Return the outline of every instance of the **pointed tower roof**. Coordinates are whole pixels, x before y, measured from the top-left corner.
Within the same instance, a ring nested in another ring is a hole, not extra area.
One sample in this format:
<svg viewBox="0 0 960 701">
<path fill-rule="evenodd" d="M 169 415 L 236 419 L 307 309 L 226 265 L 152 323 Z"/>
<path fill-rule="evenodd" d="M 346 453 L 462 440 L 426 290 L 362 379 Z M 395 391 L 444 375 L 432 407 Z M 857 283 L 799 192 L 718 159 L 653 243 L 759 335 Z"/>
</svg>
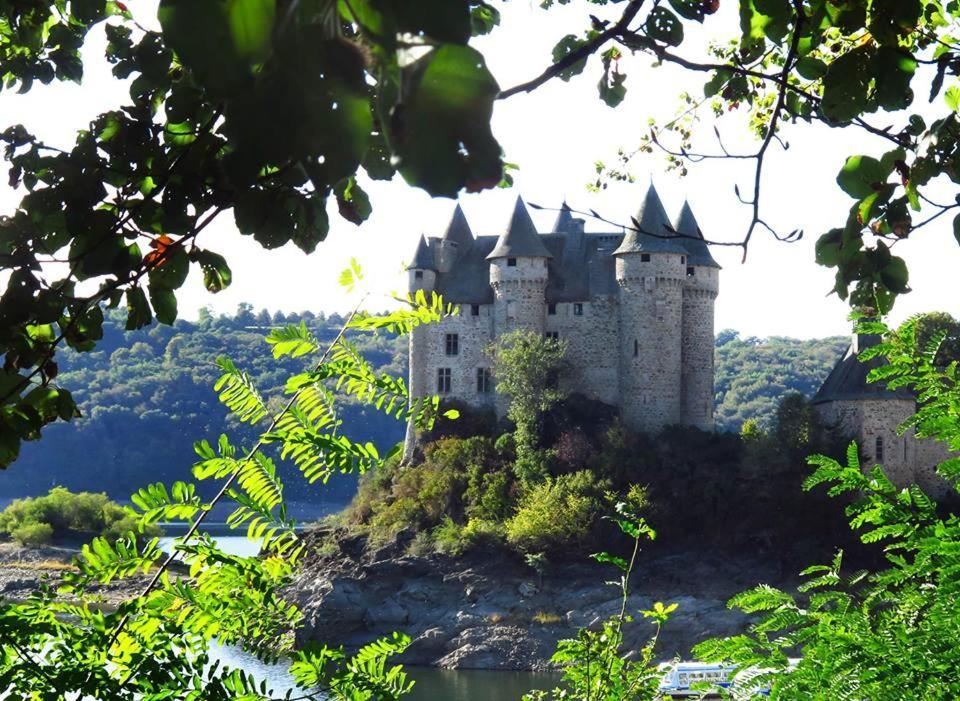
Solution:
<svg viewBox="0 0 960 701">
<path fill-rule="evenodd" d="M 677 233 L 687 237 L 696 237 L 694 238 L 683 238 L 677 239 L 688 252 L 688 265 L 720 268 L 719 264 L 713 259 L 690 205 L 686 200 L 674 227 Z"/>
<path fill-rule="evenodd" d="M 473 242 L 474 237 L 459 202 L 456 206 L 450 222 L 443 238 L 460 244 L 467 244 Z"/>
<path fill-rule="evenodd" d="M 627 230 L 623 240 L 613 255 L 619 255 L 633 253 L 674 253 L 687 254 L 686 250 L 676 239 L 660 238 L 671 234 L 671 228 L 668 217 L 655 187 L 651 181 L 643 202 L 635 217 L 639 225 L 639 231 L 633 228 Z"/>
<path fill-rule="evenodd" d="M 518 196 L 508 228 L 499 238 L 493 251 L 487 256 L 488 260 L 506 257 L 535 257 L 552 258 L 536 229 L 522 198 Z"/>
<path fill-rule="evenodd" d="M 566 201 L 564 201 L 561 207 L 552 230 L 554 232 L 567 232 L 574 229 L 574 219 L 571 210 Z"/>
<path fill-rule="evenodd" d="M 406 270 L 417 269 L 421 269 L 436 270 L 434 258 L 425 238 L 422 234 L 412 261 L 408 266 Z"/>
</svg>

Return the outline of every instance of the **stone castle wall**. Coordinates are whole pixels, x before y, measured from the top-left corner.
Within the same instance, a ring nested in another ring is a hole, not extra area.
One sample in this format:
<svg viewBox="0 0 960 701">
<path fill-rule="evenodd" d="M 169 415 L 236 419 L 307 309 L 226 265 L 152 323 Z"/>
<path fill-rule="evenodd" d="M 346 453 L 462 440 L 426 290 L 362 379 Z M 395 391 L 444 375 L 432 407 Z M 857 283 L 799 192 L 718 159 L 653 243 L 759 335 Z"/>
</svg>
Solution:
<svg viewBox="0 0 960 701">
<path fill-rule="evenodd" d="M 566 341 L 568 368 L 560 380 L 563 388 L 612 405 L 617 405 L 620 399 L 619 382 L 619 358 L 616 350 L 619 345 L 619 310 L 617 297 L 595 296 L 588 302 L 582 302 L 582 315 L 576 315 L 574 303 L 557 303 L 555 315 L 546 315 L 545 333 L 557 332 L 560 340 Z"/>
<path fill-rule="evenodd" d="M 862 468 L 867 469 L 880 462 L 886 475 L 899 487 L 915 483 L 933 497 L 941 497 L 948 487 L 935 472 L 935 466 L 949 455 L 945 445 L 928 439 L 918 440 L 910 430 L 898 436 L 897 427 L 915 413 L 916 405 L 911 399 L 858 399 L 827 402 L 818 406 L 821 417 L 827 427 L 857 441 L 862 455 L 866 456 L 866 461 Z M 883 460 L 878 460 L 880 452 Z"/>
</svg>

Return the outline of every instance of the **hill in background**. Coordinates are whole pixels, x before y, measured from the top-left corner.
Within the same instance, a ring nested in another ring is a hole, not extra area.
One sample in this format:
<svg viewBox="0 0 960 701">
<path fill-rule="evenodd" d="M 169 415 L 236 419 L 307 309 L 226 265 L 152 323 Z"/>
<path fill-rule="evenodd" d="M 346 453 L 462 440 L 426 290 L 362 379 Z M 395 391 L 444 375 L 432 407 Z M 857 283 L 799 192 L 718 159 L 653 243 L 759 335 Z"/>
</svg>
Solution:
<svg viewBox="0 0 960 701">
<path fill-rule="evenodd" d="M 92 353 L 62 353 L 59 382 L 74 393 L 84 416 L 71 423 L 49 426 L 40 442 L 24 444 L 20 459 L 0 476 L 0 495 L 7 497 L 44 493 L 57 483 L 73 490 L 104 491 L 114 498 L 124 499 L 145 483 L 186 479 L 194 459 L 193 442 L 202 439 L 214 440 L 223 431 L 243 437 L 245 428 L 229 418 L 211 388 L 220 373 L 215 358 L 227 354 L 271 397 L 280 396 L 286 376 L 303 368 L 296 360 L 275 361 L 263 339 L 272 327 L 304 321 L 322 340 L 332 340 L 344 320 L 338 315 L 254 313 L 250 305 L 242 304 L 232 316 L 202 314 L 196 322 L 178 320 L 172 327 L 156 325 L 147 330 L 125 332 L 123 313 L 108 311 L 103 340 Z M 810 397 L 825 377 L 848 341 L 838 337 L 815 340 L 740 338 L 736 331 L 726 330 L 717 335 L 716 375 L 717 429 L 736 432 L 747 418 L 769 424 L 781 396 L 796 391 Z M 404 427 L 384 415 L 347 402 L 343 409 L 344 429 L 350 437 L 371 440 L 382 450 L 403 439 Z M 407 370 L 407 340 L 389 336 L 360 335 L 352 339 L 376 369 L 405 377 Z M 287 479 L 289 500 L 347 502 L 355 488 L 355 478 L 347 477 L 311 487 L 294 477 Z"/>
</svg>

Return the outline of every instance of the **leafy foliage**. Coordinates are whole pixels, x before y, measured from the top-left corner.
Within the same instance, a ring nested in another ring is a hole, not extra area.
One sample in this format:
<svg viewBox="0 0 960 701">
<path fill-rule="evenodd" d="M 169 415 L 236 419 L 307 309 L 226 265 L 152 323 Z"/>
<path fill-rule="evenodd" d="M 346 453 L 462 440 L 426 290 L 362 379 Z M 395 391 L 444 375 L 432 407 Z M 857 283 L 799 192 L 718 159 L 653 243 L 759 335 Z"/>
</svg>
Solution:
<svg viewBox="0 0 960 701">
<path fill-rule="evenodd" d="M 233 276 L 225 256 L 201 246 L 205 229 L 224 212 L 231 211 L 238 230 L 268 250 L 290 243 L 309 253 L 327 236 L 332 205 L 344 220 L 360 225 L 373 210 L 360 179 L 391 179 L 397 171 L 409 184 L 446 197 L 496 186 L 503 177 L 501 150 L 489 127 L 498 86 L 478 51 L 468 45 L 472 35 L 489 32 L 500 20 L 495 8 L 484 2 L 406 3 L 263 0 L 161 0 L 155 23 L 135 19 L 130 8 L 116 0 L 34 0 L 0 6 L 0 77 L 5 88 L 28 92 L 35 82 L 82 81 L 84 66 L 80 49 L 88 33 L 102 27 L 107 39 L 105 59 L 117 80 L 129 81 L 129 99 L 104 111 L 66 147 L 42 142 L 21 124 L 0 132 L 11 188 L 23 188 L 21 204 L 2 221 L 2 268 L 7 287 L 0 301 L 1 351 L 6 357 L 0 382 L 0 466 L 15 460 L 22 440 L 35 440 L 46 423 L 72 418 L 76 408 L 69 392 L 55 383 L 57 348 L 92 351 L 103 337 L 103 306 L 126 308 L 126 329 L 142 329 L 153 320 L 172 325 L 178 316 L 177 294 L 193 265 L 201 271 L 206 288 L 215 294 L 230 285 Z"/>
<path fill-rule="evenodd" d="M 296 607 L 284 599 L 280 590 L 291 582 L 303 551 L 284 502 L 284 488 L 273 459 L 288 456 L 296 445 L 298 463 L 318 472 L 376 467 L 382 462 L 372 445 L 355 443 L 344 435 L 334 435 L 340 422 L 285 422 L 309 388 L 322 388 L 333 416 L 339 367 L 350 374 L 357 368 L 332 352 L 344 342 L 343 327 L 327 348 L 299 354 L 313 360 L 311 383 L 298 382 L 278 410 L 270 410 L 250 378 L 229 361 L 221 362 L 226 378 L 220 382 L 220 398 L 238 419 L 250 422 L 252 405 L 265 425 L 249 449 L 222 436 L 215 447 L 204 441 L 197 442 L 196 479 L 221 481 L 216 497 L 202 502 L 194 484 L 176 483 L 169 489 L 155 483 L 135 494 L 131 532 L 116 540 L 98 537 L 84 547 L 76 561 L 78 572 L 65 575 L 60 591 L 43 590 L 21 603 L 0 601 L 0 678 L 15 698 L 89 696 L 95 698 L 130 699 L 179 697 L 217 699 L 270 699 L 269 690 L 242 670 L 210 665 L 207 650 L 213 641 L 242 646 L 267 662 L 290 655 L 294 631 L 302 616 Z M 297 651 L 292 668 L 303 698 L 348 700 L 399 699 L 413 686 L 401 668 L 388 661 L 410 643 L 401 635 L 364 646 L 354 655 L 322 646 Z M 225 497 L 237 504 L 227 523 L 263 543 L 260 557 L 243 557 L 226 554 L 200 528 L 207 514 Z M 138 575 L 150 576 L 142 591 L 111 611 L 104 611 L 92 586 Z M 137 537 L 161 518 L 190 523 L 188 533 L 174 543 L 174 553 L 164 557 L 155 538 L 146 542 Z M 376 322 L 382 327 L 397 323 L 406 311 Z M 377 397 L 353 393 L 354 398 L 378 406 Z M 345 454 L 365 455 L 366 464 L 344 459 Z M 175 574 L 170 568 L 175 558 L 186 570 Z M 297 330 L 281 332 L 273 338 L 293 338 Z M 19 513 L 26 509 L 19 501 L 7 511 Z M 54 490 L 50 497 L 62 497 L 66 490 Z"/>
<path fill-rule="evenodd" d="M 846 508 L 850 523 L 863 542 L 881 544 L 885 558 L 884 566 L 872 570 L 847 571 L 840 551 L 830 564 L 806 568 L 802 598 L 763 585 L 733 598 L 730 605 L 761 616 L 748 635 L 701 643 L 694 652 L 708 659 L 725 659 L 752 670 L 757 681 L 771 685 L 771 698 L 798 699 L 814 697 L 900 699 L 906 689 L 914 698 L 950 698 L 960 693 L 955 641 L 960 630 L 957 578 L 960 519 L 939 507 L 916 485 L 898 489 L 877 465 L 864 473 L 855 443 L 850 445 L 844 463 L 821 455 L 809 459 L 816 469 L 807 481 L 806 488 L 827 484 L 832 495 L 853 494 L 859 497 Z M 872 371 L 872 380 L 885 382 L 891 387 L 909 387 L 918 393 L 920 409 L 900 430 L 915 430 L 919 437 L 945 441 L 953 451 L 960 448 L 960 392 L 956 380 L 956 360 L 945 367 L 935 363 L 945 331 L 922 346 L 917 343 L 918 319 L 912 319 L 895 332 L 876 322 L 860 324 L 862 332 L 887 334 L 884 342 L 862 353 L 865 357 L 885 356 L 890 363 Z M 955 486 L 957 477 L 956 458 L 949 458 L 937 468 L 942 477 Z M 788 655 L 798 658 L 790 665 Z"/>
<path fill-rule="evenodd" d="M 535 691 L 524 696 L 523 701 L 543 701 L 567 699 L 578 701 L 651 701 L 658 696 L 662 672 L 657 666 L 655 649 L 660 629 L 678 605 L 655 602 L 651 609 L 639 612 L 644 620 L 650 621 L 655 627 L 647 643 L 639 650 L 624 650 L 624 626 L 634 623 L 634 616 L 627 613 L 630 577 L 635 567 L 641 539 L 655 539 L 656 534 L 644 520 L 621 503 L 617 505 L 615 523 L 633 542 L 632 554 L 626 559 L 604 552 L 594 555 L 595 560 L 611 564 L 620 571 L 619 580 L 610 582 L 620 590 L 621 610 L 597 626 L 580 630 L 576 638 L 559 641 L 551 661 L 562 668 L 562 684 L 551 691 Z"/>
</svg>

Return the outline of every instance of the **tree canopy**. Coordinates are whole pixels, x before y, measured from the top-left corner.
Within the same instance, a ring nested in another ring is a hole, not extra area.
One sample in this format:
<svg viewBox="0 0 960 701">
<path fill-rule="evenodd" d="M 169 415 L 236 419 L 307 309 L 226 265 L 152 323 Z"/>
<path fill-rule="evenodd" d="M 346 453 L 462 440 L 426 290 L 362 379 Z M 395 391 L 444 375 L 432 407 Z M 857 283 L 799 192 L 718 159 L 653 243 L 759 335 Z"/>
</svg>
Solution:
<svg viewBox="0 0 960 701">
<path fill-rule="evenodd" d="M 746 248 L 758 232 L 793 241 L 801 232 L 777 232 L 765 222 L 761 195 L 766 154 L 786 144 L 790 131 L 811 124 L 861 131 L 877 138 L 876 152 L 850 155 L 836 182 L 852 199 L 850 211 L 817 241 L 817 262 L 836 269 L 835 291 L 856 305 L 885 311 L 909 286 L 907 266 L 891 247 L 956 208 L 960 56 L 954 34 L 960 6 L 951 0 L 739 0 L 739 30 L 727 41 L 692 46 L 690 27 L 716 21 L 728 8 L 713 0 L 579 0 L 583 6 L 618 6 L 616 19 L 598 19 L 561 37 L 544 72 L 525 83 L 501 89 L 471 39 L 496 29 L 501 17 L 494 3 L 481 0 L 433 0 L 411 3 L 382 0 L 161 0 L 156 22 L 141 21 L 119 0 L 32 0 L 0 3 L 0 75 L 5 89 L 26 92 L 37 83 L 83 80 L 81 45 L 93 27 L 105 25 L 108 60 L 117 79 L 129 81 L 129 101 L 105 107 L 69 148 L 39 141 L 24 124 L 0 132 L 11 185 L 24 194 L 19 206 L 0 222 L 0 265 L 8 284 L 0 300 L 0 349 L 6 358 L 0 377 L 0 464 L 8 465 L 48 422 L 75 416 L 75 401 L 57 381 L 56 349 L 93 350 L 102 337 L 103 307 L 125 307 L 129 329 L 177 319 L 177 291 L 195 265 L 212 293 L 231 284 L 227 257 L 209 248 L 203 233 L 220 214 L 231 213 L 240 233 L 270 249 L 290 243 L 310 252 L 326 237 L 331 212 L 359 225 L 373 207 L 360 182 L 400 176 L 433 195 L 450 196 L 510 182 L 490 122 L 495 102 L 583 72 L 593 54 L 600 57 L 599 99 L 616 108 L 630 85 L 619 60 L 629 52 L 704 75 L 703 95 L 685 95 L 676 118 L 634 138 L 639 151 L 662 149 L 680 170 L 702 159 L 727 158 L 755 161 L 752 192 L 737 192 L 753 213 L 741 240 L 714 242 Z M 733 113 L 759 143 L 752 153 L 731 153 L 719 140 L 703 149 L 705 125 L 723 113 Z M 624 150 L 624 162 L 601 170 L 600 179 L 626 177 L 632 150 Z M 542 0 L 544 12 L 574 0 Z M 916 94 L 936 102 L 921 109 Z"/>
</svg>

